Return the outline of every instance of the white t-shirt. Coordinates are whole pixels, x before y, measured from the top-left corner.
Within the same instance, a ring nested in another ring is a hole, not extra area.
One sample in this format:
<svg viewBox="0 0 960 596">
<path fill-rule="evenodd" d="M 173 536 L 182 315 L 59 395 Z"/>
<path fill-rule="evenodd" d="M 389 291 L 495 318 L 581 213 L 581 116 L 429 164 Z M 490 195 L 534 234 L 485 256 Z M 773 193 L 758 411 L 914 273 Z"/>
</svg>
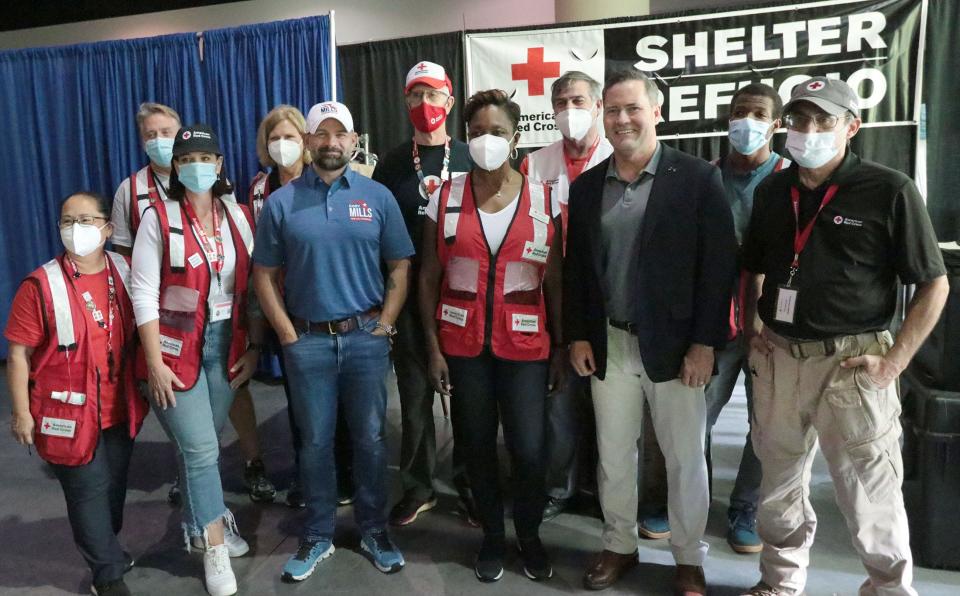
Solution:
<svg viewBox="0 0 960 596">
<path fill-rule="evenodd" d="M 496 255 L 502 245 L 511 223 L 519 201 L 519 193 L 503 209 L 495 213 L 488 213 L 478 209 L 484 233 L 492 254 Z M 438 215 L 440 190 L 438 189 L 430 197 L 424 213 L 433 221 L 437 222 Z M 551 201 L 551 217 L 555 217 L 560 211 L 560 205 L 555 195 Z"/>
<path fill-rule="evenodd" d="M 113 226 L 113 234 L 110 241 L 117 246 L 132 247 L 134 239 L 130 226 L 130 179 L 128 175 L 121 183 L 116 190 L 111 211 L 111 222 Z M 154 171 L 155 180 L 163 187 L 157 190 L 161 198 L 166 199 L 165 189 L 169 187 L 169 176 Z M 139 214 L 143 216 L 143 211 Z"/>
<path fill-rule="evenodd" d="M 131 299 L 136 320 L 138 326 L 159 318 L 160 284 L 162 262 L 164 247 L 157 214 L 155 209 L 150 209 L 144 212 L 133 248 L 131 270 Z M 236 261 L 236 252 L 226 215 L 219 224 L 223 240 L 224 264 L 221 274 L 223 294 L 234 293 Z M 221 292 L 216 277 L 211 269 L 209 296 L 215 296 Z M 186 219 L 183 226 L 192 231 L 193 227 Z M 192 232 L 203 251 L 202 243 L 195 232 Z M 188 262 L 192 255 L 184 255 Z"/>
</svg>

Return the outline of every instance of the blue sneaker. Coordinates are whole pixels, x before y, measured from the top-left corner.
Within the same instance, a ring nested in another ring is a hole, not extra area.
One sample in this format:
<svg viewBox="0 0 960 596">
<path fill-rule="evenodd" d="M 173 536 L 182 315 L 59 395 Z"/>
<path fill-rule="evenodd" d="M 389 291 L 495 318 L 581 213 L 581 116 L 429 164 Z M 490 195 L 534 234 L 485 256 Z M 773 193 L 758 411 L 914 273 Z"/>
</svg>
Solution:
<svg viewBox="0 0 960 596">
<path fill-rule="evenodd" d="M 762 551 L 762 542 L 757 532 L 755 514 L 754 510 L 730 510 L 728 514 L 729 523 L 727 537 L 727 542 L 736 553 L 745 554 L 754 554 Z"/>
<path fill-rule="evenodd" d="M 283 581 L 292 582 L 303 581 L 311 575 L 319 562 L 334 554 L 335 548 L 330 539 L 321 539 L 316 541 L 301 540 L 298 550 L 283 566 L 282 577 Z"/>
<path fill-rule="evenodd" d="M 666 511 L 661 511 L 656 513 L 643 516 L 638 521 L 638 533 L 643 537 L 649 539 L 662 539 L 670 537 L 671 531 L 668 516 Z"/>
<path fill-rule="evenodd" d="M 361 541 L 361 548 L 370 558 L 375 567 L 383 573 L 393 573 L 402 569 L 405 564 L 405 560 L 399 550 L 393 543 L 385 530 L 373 530 L 363 534 Z"/>
</svg>

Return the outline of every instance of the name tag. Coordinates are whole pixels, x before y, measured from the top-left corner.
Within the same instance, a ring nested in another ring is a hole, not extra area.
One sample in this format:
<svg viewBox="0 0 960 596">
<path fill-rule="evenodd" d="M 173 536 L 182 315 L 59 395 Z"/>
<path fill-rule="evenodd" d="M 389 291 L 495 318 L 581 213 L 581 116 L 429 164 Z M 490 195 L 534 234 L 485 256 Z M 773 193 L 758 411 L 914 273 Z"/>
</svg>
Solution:
<svg viewBox="0 0 960 596">
<path fill-rule="evenodd" d="M 45 435 L 69 438 L 74 438 L 76 429 L 76 421 L 67 419 L 43 417 L 40 426 L 40 433 Z"/>
<path fill-rule="evenodd" d="M 182 349 L 183 341 L 160 334 L 160 345 L 161 353 L 167 354 L 176 357 L 180 356 Z"/>
<path fill-rule="evenodd" d="M 441 305 L 441 320 L 461 327 L 465 327 L 467 322 L 468 310 L 447 305 Z"/>
<path fill-rule="evenodd" d="M 539 315 L 514 314 L 512 317 L 512 331 L 519 332 L 535 333 L 539 332 Z"/>
<path fill-rule="evenodd" d="M 81 295 L 84 301 L 87 302 L 92 302 L 93 298 L 90 292 L 86 291 L 81 294 Z"/>
<path fill-rule="evenodd" d="M 195 253 L 188 258 L 188 263 L 193 267 L 191 268 L 196 268 L 202 264 L 203 264 L 203 258 L 199 253 Z"/>
<path fill-rule="evenodd" d="M 225 295 L 219 295 L 211 296 L 209 300 L 210 318 L 211 323 L 232 318 L 233 298 L 233 294 L 227 294 Z"/>
<path fill-rule="evenodd" d="M 546 224 L 550 222 L 549 216 L 545 213 L 531 206 L 529 212 L 529 216 L 534 219 Z"/>
<path fill-rule="evenodd" d="M 65 391 L 53 391 L 51 394 L 51 398 L 55 400 L 60 401 L 66 404 L 77 405 L 84 405 L 86 401 L 86 397 L 84 393 Z"/>
<path fill-rule="evenodd" d="M 793 324 L 794 320 L 795 310 L 798 293 L 797 289 L 786 286 L 778 286 L 776 310 L 774 317 L 776 321 Z"/>
<path fill-rule="evenodd" d="M 549 247 L 545 245 L 537 245 L 530 241 L 526 241 L 524 247 L 523 254 L 523 258 L 529 260 L 541 263 L 546 263 L 549 252 Z"/>
</svg>

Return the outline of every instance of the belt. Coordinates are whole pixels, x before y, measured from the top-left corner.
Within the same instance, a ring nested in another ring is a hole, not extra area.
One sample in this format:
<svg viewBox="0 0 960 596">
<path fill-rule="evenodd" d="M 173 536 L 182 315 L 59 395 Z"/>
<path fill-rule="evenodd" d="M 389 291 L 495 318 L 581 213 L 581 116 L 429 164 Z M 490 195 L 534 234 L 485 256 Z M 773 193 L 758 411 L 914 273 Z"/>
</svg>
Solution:
<svg viewBox="0 0 960 596">
<path fill-rule="evenodd" d="M 633 335 L 637 335 L 637 331 L 635 326 L 631 322 L 625 321 L 618 321 L 611 319 L 609 321 L 609 325 L 613 327 L 627 332 Z"/>
<path fill-rule="evenodd" d="M 846 341 L 850 341 L 860 343 L 876 341 L 881 341 L 884 332 L 868 332 L 860 334 L 830 338 L 822 340 L 800 340 L 783 337 L 767 330 L 764 335 L 771 343 L 790 352 L 791 356 L 797 359 L 803 359 L 821 356 L 831 356 L 837 353 L 839 345 Z"/>
<path fill-rule="evenodd" d="M 333 335 L 349 333 L 363 326 L 366 322 L 380 314 L 381 310 L 379 306 L 370 309 L 364 312 L 344 319 L 318 322 L 310 321 L 297 317 L 293 317 L 292 320 L 294 327 L 299 333 L 307 332 Z"/>
</svg>

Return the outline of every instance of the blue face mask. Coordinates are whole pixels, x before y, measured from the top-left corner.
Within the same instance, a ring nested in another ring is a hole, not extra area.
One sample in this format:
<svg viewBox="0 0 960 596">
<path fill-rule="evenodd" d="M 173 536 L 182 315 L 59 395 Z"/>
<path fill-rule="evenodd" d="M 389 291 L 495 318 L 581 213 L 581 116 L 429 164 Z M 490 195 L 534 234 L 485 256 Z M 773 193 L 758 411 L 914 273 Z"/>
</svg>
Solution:
<svg viewBox="0 0 960 596">
<path fill-rule="evenodd" d="M 766 145 L 768 141 L 767 134 L 772 123 L 763 122 L 747 117 L 729 121 L 729 140 L 732 147 L 739 153 L 743 155 L 751 155 Z"/>
<path fill-rule="evenodd" d="M 145 151 L 153 163 L 163 167 L 170 167 L 172 159 L 172 152 L 174 139 L 158 137 L 158 138 L 148 140 L 145 144 Z"/>
<path fill-rule="evenodd" d="M 178 179 L 187 189 L 195 193 L 202 193 L 208 191 L 214 184 L 218 177 L 215 163 L 192 162 L 187 164 L 181 165 L 178 172 Z"/>
</svg>

